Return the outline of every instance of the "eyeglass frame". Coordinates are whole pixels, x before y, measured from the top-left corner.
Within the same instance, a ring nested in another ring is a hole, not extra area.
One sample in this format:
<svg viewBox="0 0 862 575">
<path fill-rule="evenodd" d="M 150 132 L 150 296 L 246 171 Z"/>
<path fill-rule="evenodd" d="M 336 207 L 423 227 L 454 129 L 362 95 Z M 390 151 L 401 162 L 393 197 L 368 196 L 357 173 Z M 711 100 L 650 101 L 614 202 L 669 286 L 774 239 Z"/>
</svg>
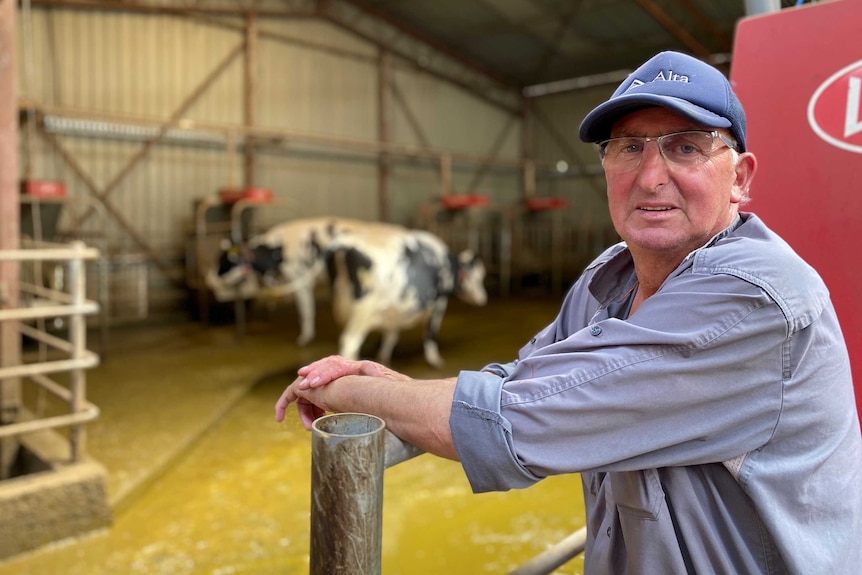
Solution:
<svg viewBox="0 0 862 575">
<path fill-rule="evenodd" d="M 674 165 L 685 165 L 668 158 L 662 146 L 662 142 L 666 137 L 689 133 L 700 133 L 709 134 L 712 138 L 712 146 L 708 153 L 705 153 L 701 162 L 709 158 L 712 153 L 716 151 L 715 144 L 716 137 L 729 148 L 738 152 L 738 144 L 717 130 L 681 130 L 683 131 L 673 132 L 659 136 L 622 136 L 613 138 L 609 138 L 595 143 L 598 147 L 601 161 L 604 163 L 606 156 L 606 149 L 609 142 L 616 140 L 622 140 L 627 139 L 632 140 L 643 141 L 644 150 L 647 143 L 655 140 L 661 156 L 668 162 Z M 637 163 L 632 167 L 637 167 L 640 163 L 640 156 Z M 696 161 L 689 165 L 701 163 Z M 642 157 L 643 149 L 640 153 Z"/>
</svg>

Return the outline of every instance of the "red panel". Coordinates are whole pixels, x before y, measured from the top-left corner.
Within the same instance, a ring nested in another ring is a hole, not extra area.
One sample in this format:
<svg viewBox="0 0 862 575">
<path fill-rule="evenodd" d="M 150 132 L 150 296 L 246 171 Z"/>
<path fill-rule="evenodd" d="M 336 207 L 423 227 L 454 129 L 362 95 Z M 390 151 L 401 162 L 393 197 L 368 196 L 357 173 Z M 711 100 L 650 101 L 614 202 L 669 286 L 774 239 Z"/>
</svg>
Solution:
<svg viewBox="0 0 862 575">
<path fill-rule="evenodd" d="M 487 195 L 471 194 L 460 194 L 458 195 L 445 195 L 441 197 L 441 201 L 444 207 L 449 210 L 458 210 L 473 207 L 487 206 L 489 203 L 489 199 Z"/>
<path fill-rule="evenodd" d="M 241 200 L 250 201 L 260 203 L 268 203 L 272 201 L 272 191 L 266 188 L 250 187 L 245 188 L 225 188 L 219 191 L 219 196 L 222 203 L 229 204 L 233 204 Z"/>
<path fill-rule="evenodd" d="M 565 198 L 549 197 L 532 197 L 530 198 L 526 198 L 525 205 L 528 210 L 533 212 L 553 210 L 560 210 L 568 208 L 568 202 Z"/>
<path fill-rule="evenodd" d="M 820 273 L 829 287 L 850 352 L 858 409 L 862 414 L 862 308 L 859 295 L 862 284 L 862 141 L 862 42 L 862 3 L 857 0 L 835 0 L 743 19 L 736 32 L 731 81 L 746 111 L 748 122 L 747 148 L 758 156 L 759 166 L 751 192 L 752 200 L 747 208 L 759 215 Z"/>
<path fill-rule="evenodd" d="M 66 196 L 66 189 L 65 185 L 62 181 L 46 180 L 23 180 L 21 183 L 21 193 L 27 196 L 42 198 L 62 198 Z"/>
</svg>

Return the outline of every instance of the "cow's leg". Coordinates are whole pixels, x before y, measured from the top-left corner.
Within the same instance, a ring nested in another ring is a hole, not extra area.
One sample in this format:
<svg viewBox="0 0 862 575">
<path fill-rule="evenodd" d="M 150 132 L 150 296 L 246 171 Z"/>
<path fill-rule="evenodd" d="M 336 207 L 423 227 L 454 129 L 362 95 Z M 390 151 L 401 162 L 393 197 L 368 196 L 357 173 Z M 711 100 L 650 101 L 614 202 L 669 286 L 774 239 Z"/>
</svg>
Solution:
<svg viewBox="0 0 862 575">
<path fill-rule="evenodd" d="M 433 367 L 437 368 L 443 366 L 443 360 L 439 352 L 437 338 L 447 306 L 448 301 L 446 297 L 441 297 L 436 300 L 431 314 L 426 325 L 423 345 L 426 362 Z"/>
<path fill-rule="evenodd" d="M 362 346 L 367 336 L 369 330 L 365 327 L 360 325 L 354 321 L 348 321 L 339 338 L 339 355 L 350 360 L 358 360 Z"/>
<path fill-rule="evenodd" d="M 383 331 L 380 347 L 377 356 L 379 362 L 385 365 L 389 365 L 392 357 L 393 351 L 399 339 L 400 334 L 400 330 L 396 328 Z"/>
<path fill-rule="evenodd" d="M 295 300 L 300 320 L 300 334 L 297 340 L 298 345 L 303 346 L 307 344 L 313 340 L 315 336 L 315 303 L 313 286 L 299 288 L 295 293 Z"/>
</svg>

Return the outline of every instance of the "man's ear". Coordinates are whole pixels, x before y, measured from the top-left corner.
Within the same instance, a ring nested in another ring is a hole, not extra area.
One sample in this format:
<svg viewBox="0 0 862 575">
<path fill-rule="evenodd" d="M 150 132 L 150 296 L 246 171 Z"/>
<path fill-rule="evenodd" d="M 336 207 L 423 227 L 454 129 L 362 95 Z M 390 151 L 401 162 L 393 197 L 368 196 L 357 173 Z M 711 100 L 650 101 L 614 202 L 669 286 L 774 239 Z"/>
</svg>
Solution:
<svg viewBox="0 0 862 575">
<path fill-rule="evenodd" d="M 735 202 L 743 202 L 749 200 L 749 191 L 757 169 L 757 161 L 755 155 L 749 152 L 740 153 L 735 167 L 735 178 L 732 195 Z"/>
</svg>

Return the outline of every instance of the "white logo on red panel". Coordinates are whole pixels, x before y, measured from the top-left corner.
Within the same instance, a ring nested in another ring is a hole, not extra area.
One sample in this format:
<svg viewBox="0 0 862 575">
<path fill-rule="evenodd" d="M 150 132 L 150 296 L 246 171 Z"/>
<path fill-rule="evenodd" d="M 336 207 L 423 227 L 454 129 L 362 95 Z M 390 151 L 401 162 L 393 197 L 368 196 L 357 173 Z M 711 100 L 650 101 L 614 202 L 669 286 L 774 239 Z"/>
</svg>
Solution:
<svg viewBox="0 0 862 575">
<path fill-rule="evenodd" d="M 814 132 L 823 140 L 839 148 L 857 153 L 862 153 L 862 61 L 858 61 L 835 73 L 820 85 L 811 97 L 808 107 L 808 122 Z"/>
</svg>

